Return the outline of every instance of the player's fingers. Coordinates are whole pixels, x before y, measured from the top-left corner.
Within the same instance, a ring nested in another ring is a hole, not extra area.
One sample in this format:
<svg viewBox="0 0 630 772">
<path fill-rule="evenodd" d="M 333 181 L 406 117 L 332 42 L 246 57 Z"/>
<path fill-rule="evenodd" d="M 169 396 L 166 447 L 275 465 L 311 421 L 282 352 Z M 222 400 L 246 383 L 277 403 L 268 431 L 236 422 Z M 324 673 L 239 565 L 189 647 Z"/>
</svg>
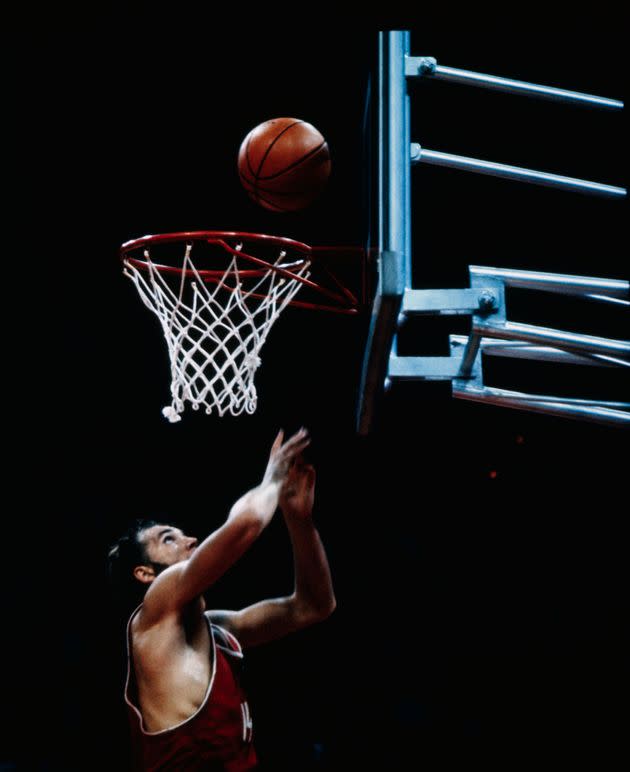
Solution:
<svg viewBox="0 0 630 772">
<path fill-rule="evenodd" d="M 292 482 L 296 480 L 299 474 L 299 470 L 296 464 L 295 459 L 290 459 L 288 463 L 289 463 L 287 479 Z"/>
<path fill-rule="evenodd" d="M 278 451 L 282 444 L 284 436 L 284 432 L 283 429 L 280 429 L 275 439 L 271 449 L 272 454 Z"/>
<path fill-rule="evenodd" d="M 313 487 L 315 483 L 316 475 L 314 467 L 310 465 L 308 465 L 303 469 L 302 480 L 304 490 L 308 490 Z"/>
<path fill-rule="evenodd" d="M 290 445 L 295 443 L 299 441 L 306 436 L 308 436 L 308 430 L 302 426 L 299 431 L 294 434 L 286 441 L 285 445 Z"/>
<path fill-rule="evenodd" d="M 304 449 L 309 446 L 311 441 L 307 436 L 306 438 L 300 441 L 296 444 L 286 448 L 287 455 L 294 458 L 301 454 Z"/>
<path fill-rule="evenodd" d="M 310 438 L 306 429 L 302 429 L 294 435 L 284 444 L 283 449 L 285 451 L 293 457 L 306 447 L 310 442 Z"/>
</svg>

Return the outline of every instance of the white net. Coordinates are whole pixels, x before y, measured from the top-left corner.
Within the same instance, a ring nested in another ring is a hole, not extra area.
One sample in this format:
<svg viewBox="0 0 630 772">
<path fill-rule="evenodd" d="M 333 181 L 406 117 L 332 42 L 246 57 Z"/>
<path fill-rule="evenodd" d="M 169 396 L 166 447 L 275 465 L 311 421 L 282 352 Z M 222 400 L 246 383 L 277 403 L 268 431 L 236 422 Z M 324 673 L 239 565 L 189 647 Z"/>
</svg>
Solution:
<svg viewBox="0 0 630 772">
<path fill-rule="evenodd" d="M 209 283 L 203 279 L 191 260 L 192 244 L 187 242 L 181 272 L 163 274 L 151 259 L 149 249 L 145 249 L 142 264 L 128 258 L 124 262 L 124 272 L 134 283 L 144 303 L 159 318 L 168 348 L 171 368 L 171 404 L 163 408 L 163 414 L 171 422 L 179 421 L 187 401 L 197 410 L 203 407 L 208 414 L 215 412 L 220 416 L 255 412 L 258 397 L 253 377 L 261 363 L 260 351 L 274 322 L 303 284 L 297 277 L 308 278 L 310 261 L 302 256 L 289 266 L 286 262 L 287 252 L 281 249 L 273 265 L 285 269 L 280 271 L 264 266 L 253 269 L 240 254 L 242 243 L 237 244 L 226 269 Z"/>
</svg>

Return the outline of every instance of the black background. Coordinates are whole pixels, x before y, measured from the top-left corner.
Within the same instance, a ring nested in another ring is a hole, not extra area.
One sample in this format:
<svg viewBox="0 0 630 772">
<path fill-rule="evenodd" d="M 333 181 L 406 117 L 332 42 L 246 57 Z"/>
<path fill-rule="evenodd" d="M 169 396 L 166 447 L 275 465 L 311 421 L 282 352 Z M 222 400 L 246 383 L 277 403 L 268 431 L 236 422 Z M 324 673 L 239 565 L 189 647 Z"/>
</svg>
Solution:
<svg viewBox="0 0 630 772">
<path fill-rule="evenodd" d="M 201 537 L 221 522 L 235 498 L 260 479 L 275 431 L 309 426 L 314 440 L 308 455 L 318 469 L 317 521 L 330 555 L 339 607 L 329 622 L 249 654 L 248 675 L 258 749 L 269 769 L 447 769 L 471 762 L 508 769 L 545 757 L 561 767 L 582 758 L 608 769 L 622 749 L 626 562 L 623 539 L 627 432 L 452 400 L 445 384 L 397 385 L 384 400 L 373 435 L 358 438 L 353 427 L 367 320 L 288 310 L 270 334 L 257 378 L 260 405 L 255 416 L 219 419 L 187 410 L 180 424 L 170 426 L 159 413 L 168 400 L 168 361 L 158 326 L 121 273 L 116 250 L 123 241 L 147 233 L 202 229 L 238 229 L 284 235 L 315 244 L 364 243 L 361 125 L 367 74 L 379 26 L 412 29 L 412 54 L 434 56 L 444 64 L 619 98 L 624 93 L 622 20 L 602 6 L 590 18 L 573 11 L 553 22 L 544 11 L 510 9 L 491 18 L 445 11 L 368 20 L 334 15 L 200 8 L 115 10 L 111 7 L 73 13 L 61 9 L 39 17 L 14 61 L 18 87 L 19 145 L 27 223 L 16 253 L 15 310 L 5 328 L 19 351 L 10 378 L 20 383 L 7 408 L 15 433 L 14 510 L 6 533 L 8 626 L 5 717 L 0 759 L 10 769 L 126 769 L 127 740 L 122 700 L 122 662 L 110 612 L 104 569 L 106 548 L 133 516 L 176 520 Z M 414 285 L 466 287 L 469 263 L 626 278 L 625 204 L 428 167 L 414 170 Z M 412 138 L 426 147 L 622 185 L 623 117 L 435 82 L 414 86 Z M 276 116 L 296 116 L 317 125 L 329 142 L 334 168 L 325 196 L 301 214 L 275 215 L 258 208 L 241 189 L 235 169 L 239 143 L 252 126 Z M 234 608 L 291 590 L 291 557 L 285 530 L 277 517 L 248 555 L 207 594 L 210 605 Z M 488 381 L 508 388 L 627 400 L 627 380 L 578 368 L 488 363 Z M 623 317 L 598 305 L 516 295 L 510 308 L 516 319 L 620 338 Z M 466 321 L 410 323 L 400 343 L 407 353 L 447 354 L 447 333 L 466 331 Z M 17 730 L 31 727 L 26 743 Z"/>
</svg>

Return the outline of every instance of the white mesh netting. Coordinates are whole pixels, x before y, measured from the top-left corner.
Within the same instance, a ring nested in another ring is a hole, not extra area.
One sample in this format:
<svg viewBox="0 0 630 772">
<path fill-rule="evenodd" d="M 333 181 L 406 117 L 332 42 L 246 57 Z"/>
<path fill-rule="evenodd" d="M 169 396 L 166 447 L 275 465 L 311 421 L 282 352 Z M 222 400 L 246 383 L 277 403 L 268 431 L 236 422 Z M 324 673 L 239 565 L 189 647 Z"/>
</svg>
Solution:
<svg viewBox="0 0 630 772">
<path fill-rule="evenodd" d="M 149 249 L 144 250 L 144 267 L 138 268 L 129 258 L 124 261 L 124 272 L 134 283 L 144 303 L 159 318 L 167 344 L 171 368 L 171 405 L 164 407 L 162 413 L 171 422 L 178 422 L 187 400 L 196 411 L 202 406 L 209 415 L 216 410 L 219 416 L 255 412 L 258 396 L 253 378 L 261 362 L 259 354 L 271 328 L 281 312 L 300 289 L 302 283 L 291 276 L 309 278 L 310 261 L 302 257 L 290 266 L 291 275 L 266 267 L 254 270 L 239 254 L 232 254 L 225 272 L 208 284 L 201 277 L 191 260 L 192 243 L 187 243 L 181 274 L 163 275 L 151 260 Z M 273 265 L 286 268 L 286 253 L 283 249 Z M 240 251 L 243 244 L 237 244 L 236 251 Z"/>
</svg>

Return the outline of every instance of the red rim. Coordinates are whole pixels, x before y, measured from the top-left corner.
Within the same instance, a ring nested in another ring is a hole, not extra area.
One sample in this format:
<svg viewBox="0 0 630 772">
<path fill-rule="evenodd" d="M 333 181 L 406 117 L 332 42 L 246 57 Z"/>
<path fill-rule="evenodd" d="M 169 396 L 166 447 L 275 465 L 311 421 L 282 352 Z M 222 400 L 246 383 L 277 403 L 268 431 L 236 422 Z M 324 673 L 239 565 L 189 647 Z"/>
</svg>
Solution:
<svg viewBox="0 0 630 772">
<path fill-rule="evenodd" d="M 125 242 L 120 249 L 122 259 L 131 251 L 148 245 L 162 243 L 175 243 L 179 241 L 204 241 L 215 243 L 226 238 L 241 238 L 245 240 L 281 246 L 285 246 L 310 256 L 312 252 L 311 246 L 288 238 L 269 235 L 235 231 L 194 231 L 148 235 Z"/>
<path fill-rule="evenodd" d="M 148 235 L 125 242 L 120 249 L 121 260 L 129 262 L 139 269 L 148 270 L 150 265 L 145 259 L 129 256 L 133 251 L 157 244 L 197 241 L 218 245 L 230 253 L 262 267 L 242 270 L 243 276 L 260 276 L 270 269 L 280 274 L 297 281 L 322 294 L 341 306 L 333 306 L 294 300 L 290 301 L 290 305 L 315 310 L 321 310 L 352 314 L 357 313 L 358 302 L 356 297 L 333 276 L 332 277 L 342 294 L 332 291 L 309 279 L 298 275 L 291 270 L 302 266 L 306 260 L 313 260 L 316 251 L 311 246 L 289 238 L 269 235 L 236 231 L 193 231 Z M 287 248 L 299 254 L 302 260 L 289 257 L 289 262 L 277 265 L 232 247 L 225 239 L 236 239 Z M 196 274 L 205 282 L 214 283 L 222 279 L 225 271 L 214 269 L 196 269 Z M 193 276 L 195 272 L 174 266 L 170 266 L 152 263 L 153 268 L 160 273 Z"/>
</svg>

